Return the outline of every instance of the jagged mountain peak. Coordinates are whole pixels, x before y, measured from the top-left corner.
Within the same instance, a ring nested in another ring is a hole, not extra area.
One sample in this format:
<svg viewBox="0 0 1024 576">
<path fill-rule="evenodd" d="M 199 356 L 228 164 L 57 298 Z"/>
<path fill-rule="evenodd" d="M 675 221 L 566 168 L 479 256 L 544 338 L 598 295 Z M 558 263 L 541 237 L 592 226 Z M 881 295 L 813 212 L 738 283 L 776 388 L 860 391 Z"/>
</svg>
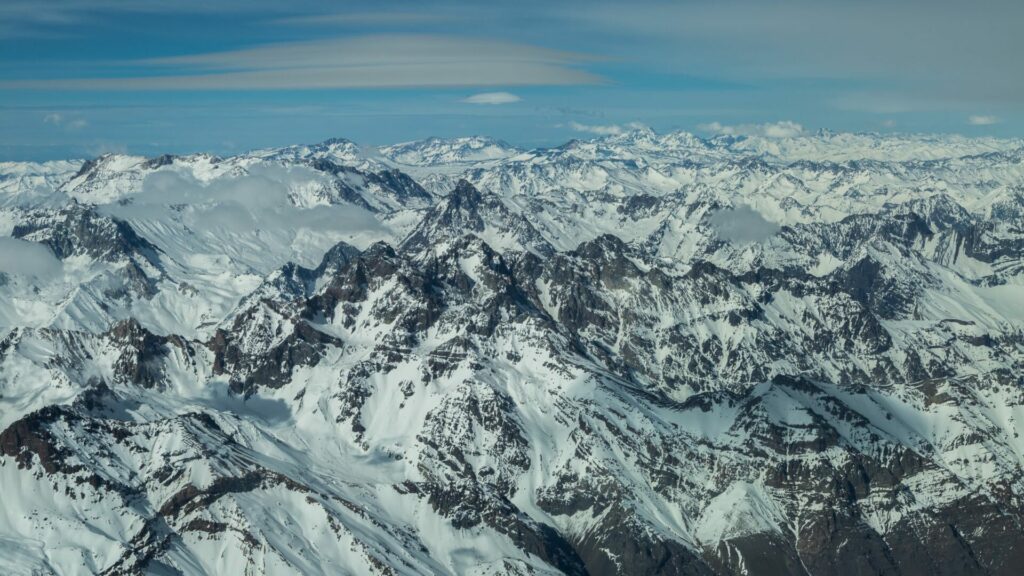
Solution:
<svg viewBox="0 0 1024 576">
<path fill-rule="evenodd" d="M 333 137 L 314 144 L 289 146 L 281 148 L 260 150 L 248 153 L 247 156 L 278 161 L 307 161 L 324 160 L 344 164 L 356 165 L 365 160 L 369 154 L 358 144 L 348 139 L 337 137 Z"/>
<path fill-rule="evenodd" d="M 324 255 L 316 270 L 317 275 L 329 274 L 346 266 L 350 261 L 360 253 L 358 249 L 344 242 L 340 242 L 328 250 Z"/>
<path fill-rule="evenodd" d="M 480 190 L 467 180 L 461 179 L 443 200 L 428 210 L 420 222 L 401 243 L 401 250 L 413 252 L 423 252 L 435 249 L 468 233 L 477 234 L 498 250 L 517 250 L 534 252 L 540 255 L 549 255 L 555 252 L 550 244 L 523 215 L 508 207 L 500 197 L 490 192 Z"/>
<path fill-rule="evenodd" d="M 503 141 L 485 137 L 475 136 L 456 138 L 443 138 L 433 137 L 422 140 L 387 146 L 380 149 L 384 156 L 400 164 L 415 166 L 437 166 L 452 164 L 497 161 L 518 154 L 520 150 Z"/>
<path fill-rule="evenodd" d="M 472 210 L 479 205 L 483 201 L 483 197 L 479 190 L 471 183 L 465 179 L 460 179 L 447 197 L 447 204 L 453 209 L 461 209 Z"/>
<path fill-rule="evenodd" d="M 602 258 L 604 257 L 617 258 L 629 252 L 628 246 L 618 237 L 612 234 L 606 233 L 587 241 L 581 243 L 572 253 L 588 257 L 595 257 Z"/>
<path fill-rule="evenodd" d="M 15 226 L 11 233 L 13 237 L 45 244 L 60 259 L 85 254 L 98 259 L 113 260 L 137 256 L 159 267 L 158 256 L 160 249 L 137 233 L 131 225 L 122 220 L 101 214 L 95 207 L 74 202 L 59 210 L 30 213 L 23 223 Z"/>
<path fill-rule="evenodd" d="M 0 564 L 12 573 L 337 574 L 744 574 L 1012 574 L 1021 561 L 1022 418 L 1024 239 L 1018 143 L 985 139 L 835 133 L 714 137 L 637 131 L 521 153 L 487 139 L 435 140 L 370 150 L 345 141 L 261 151 L 212 160 L 189 156 L 103 158 L 76 176 L 79 165 L 0 166 L 0 187 L 18 202 L 0 202 L 0 305 Z M 21 255 L 33 250 L 50 258 L 46 275 Z"/>
</svg>

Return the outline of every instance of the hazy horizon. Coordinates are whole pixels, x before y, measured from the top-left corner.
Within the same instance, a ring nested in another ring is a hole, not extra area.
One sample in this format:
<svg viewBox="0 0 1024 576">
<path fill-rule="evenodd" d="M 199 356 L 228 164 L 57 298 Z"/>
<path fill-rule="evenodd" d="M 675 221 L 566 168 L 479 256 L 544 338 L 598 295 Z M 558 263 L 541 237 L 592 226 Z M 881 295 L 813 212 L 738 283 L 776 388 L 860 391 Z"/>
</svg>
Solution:
<svg viewBox="0 0 1024 576">
<path fill-rule="evenodd" d="M 907 1 L 902 3 L 789 0 L 768 6 L 749 0 L 715 2 L 559 3 L 522 2 L 472 6 L 457 2 L 334 3 L 304 0 L 287 5 L 271 2 L 59 0 L 44 7 L 27 0 L 8 0 L 0 9 L 0 160 L 37 160 L 92 156 L 112 151 L 146 155 L 207 151 L 220 154 L 342 137 L 370 145 L 479 133 L 525 147 L 550 146 L 638 122 L 663 132 L 681 129 L 708 136 L 717 127 L 790 122 L 812 130 L 961 134 L 967 136 L 1017 137 L 1024 134 L 1024 81 L 1017 72 L 1016 56 L 1024 51 L 1024 40 L 1013 28 L 1024 19 L 1024 5 L 1004 0 L 971 3 Z"/>
</svg>

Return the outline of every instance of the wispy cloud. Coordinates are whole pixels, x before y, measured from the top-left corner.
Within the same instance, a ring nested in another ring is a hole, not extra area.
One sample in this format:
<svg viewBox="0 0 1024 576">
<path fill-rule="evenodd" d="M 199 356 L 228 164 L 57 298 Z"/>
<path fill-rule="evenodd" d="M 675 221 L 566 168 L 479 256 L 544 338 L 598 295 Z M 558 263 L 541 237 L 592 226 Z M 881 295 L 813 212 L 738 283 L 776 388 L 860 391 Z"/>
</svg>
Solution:
<svg viewBox="0 0 1024 576">
<path fill-rule="evenodd" d="M 605 125 L 600 125 L 584 124 L 573 121 L 568 123 L 569 128 L 577 132 L 582 132 L 589 133 L 601 136 L 618 135 L 634 130 L 640 130 L 648 128 L 643 123 L 633 122 L 622 125 L 617 124 Z"/>
<path fill-rule="evenodd" d="M 52 125 L 57 127 L 61 127 L 67 130 L 79 130 L 88 126 L 88 121 L 83 118 L 70 118 L 59 112 L 52 112 L 45 115 L 42 120 L 44 124 Z"/>
<path fill-rule="evenodd" d="M 593 56 L 517 43 L 447 36 L 403 35 L 398 34 L 263 45 L 248 49 L 126 62 L 130 67 L 147 66 L 151 75 L 16 80 L 0 82 L 0 87 L 8 89 L 50 90 L 249 90 L 466 86 L 571 85 L 604 83 L 603 77 L 577 68 L 579 64 L 594 60 Z"/>
<path fill-rule="evenodd" d="M 718 122 L 713 122 L 699 125 L 698 130 L 723 135 L 748 136 L 759 136 L 767 138 L 787 138 L 799 136 L 805 133 L 804 127 L 796 122 L 788 121 L 780 121 L 775 123 L 755 124 L 744 124 L 732 126 L 722 124 Z"/>
<path fill-rule="evenodd" d="M 465 103 L 483 105 L 496 105 L 520 102 L 522 99 L 517 95 L 507 92 L 488 92 L 475 94 L 461 100 L 461 102 Z"/>
<path fill-rule="evenodd" d="M 43 30 L 59 27 L 64 27 L 80 22 L 83 11 L 76 8 L 67 8 L 59 5 L 42 8 L 37 3 L 20 0 L 11 0 L 0 3 L 0 38 L 17 38 L 37 35 Z"/>
<path fill-rule="evenodd" d="M 445 21 L 451 18 L 447 15 L 439 13 L 413 12 L 363 12 L 320 14 L 287 17 L 274 20 L 275 24 L 294 26 L 343 26 L 366 25 L 420 24 Z"/>
<path fill-rule="evenodd" d="M 142 1 L 120 0 L 46 0 L 45 5 L 37 0 L 3 0 L 0 4 L 0 38 L 13 38 L 49 36 L 55 31 L 68 31 L 85 24 L 102 20 L 113 14 L 199 14 L 251 12 L 258 9 L 275 9 L 274 0 L 251 0 L 247 2 L 228 0 L 213 2 L 206 0 L 148 0 Z"/>
<path fill-rule="evenodd" d="M 965 102 L 1024 102 L 1024 76 L 1019 73 L 1019 54 L 1024 53 L 1024 35 L 1019 33 L 1019 23 L 1024 20 L 1024 3 L 1017 0 L 984 0 L 972 3 L 955 0 L 863 0 L 856 2 L 829 0 L 727 0 L 676 2 L 658 0 L 629 3 L 595 0 L 582 11 L 573 6 L 564 8 L 565 18 L 615 36 L 623 49 L 651 54 L 655 49 L 677 57 L 663 66 L 681 72 L 747 82 L 767 80 L 835 80 L 849 86 L 867 86 L 909 98 Z"/>
<path fill-rule="evenodd" d="M 968 124 L 976 126 L 985 126 L 998 124 L 1000 119 L 995 116 L 989 115 L 972 115 L 968 117 Z"/>
</svg>

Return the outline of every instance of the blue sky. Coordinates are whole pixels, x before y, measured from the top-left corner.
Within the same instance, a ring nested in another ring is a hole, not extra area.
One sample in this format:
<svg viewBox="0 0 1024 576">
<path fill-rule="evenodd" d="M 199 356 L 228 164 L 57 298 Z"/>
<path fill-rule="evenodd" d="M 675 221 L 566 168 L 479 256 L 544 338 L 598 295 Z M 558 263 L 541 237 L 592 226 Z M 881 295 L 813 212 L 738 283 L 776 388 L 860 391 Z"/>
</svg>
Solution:
<svg viewBox="0 0 1024 576">
<path fill-rule="evenodd" d="M 1024 2 L 1003 0 L 956 2 L 949 0 L 751 0 L 602 2 L 326 2 L 310 0 L 4 0 L 0 5 L 0 159 L 42 159 L 92 156 L 109 151 L 147 154 L 207 151 L 224 154 L 254 148 L 345 137 L 371 145 L 428 137 L 484 134 L 527 146 L 558 144 L 572 138 L 616 131 L 638 122 L 660 131 L 683 129 L 699 133 L 757 131 L 760 124 L 782 122 L 792 130 L 824 128 L 858 131 L 945 132 L 1016 137 L 1024 135 L 1024 80 L 1019 61 L 1024 52 L 1024 36 L 1016 30 L 1024 19 Z"/>
</svg>

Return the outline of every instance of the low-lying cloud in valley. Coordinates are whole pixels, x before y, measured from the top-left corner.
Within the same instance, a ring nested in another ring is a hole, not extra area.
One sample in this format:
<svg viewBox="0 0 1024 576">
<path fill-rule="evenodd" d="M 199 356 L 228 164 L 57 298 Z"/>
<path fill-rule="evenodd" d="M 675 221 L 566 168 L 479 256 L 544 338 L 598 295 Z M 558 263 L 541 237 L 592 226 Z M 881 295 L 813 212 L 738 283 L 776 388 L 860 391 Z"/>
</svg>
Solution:
<svg viewBox="0 0 1024 576">
<path fill-rule="evenodd" d="M 381 229 L 381 224 L 371 213 L 357 206 L 330 204 L 324 196 L 330 192 L 333 182 L 323 174 L 308 168 L 267 166 L 252 166 L 245 175 L 220 177 L 203 183 L 190 174 L 174 171 L 159 171 L 147 176 L 140 193 L 129 197 L 128 201 L 106 206 L 102 209 L 111 215 L 130 220 L 163 219 L 172 213 L 185 224 L 198 229 L 219 229 L 236 233 L 247 233 L 255 230 L 272 231 L 289 231 L 299 229 L 324 231 Z"/>
<path fill-rule="evenodd" d="M 59 276 L 62 272 L 62 264 L 46 246 L 37 243 L 9 237 L 0 237 L 0 273 L 28 277 L 38 280 L 47 280 Z"/>
<path fill-rule="evenodd" d="M 733 243 L 740 244 L 762 242 L 777 233 L 781 227 L 777 224 L 768 220 L 757 211 L 748 205 L 739 204 L 734 207 L 716 211 L 708 219 L 709 224 L 715 231 L 719 238 Z"/>
</svg>

